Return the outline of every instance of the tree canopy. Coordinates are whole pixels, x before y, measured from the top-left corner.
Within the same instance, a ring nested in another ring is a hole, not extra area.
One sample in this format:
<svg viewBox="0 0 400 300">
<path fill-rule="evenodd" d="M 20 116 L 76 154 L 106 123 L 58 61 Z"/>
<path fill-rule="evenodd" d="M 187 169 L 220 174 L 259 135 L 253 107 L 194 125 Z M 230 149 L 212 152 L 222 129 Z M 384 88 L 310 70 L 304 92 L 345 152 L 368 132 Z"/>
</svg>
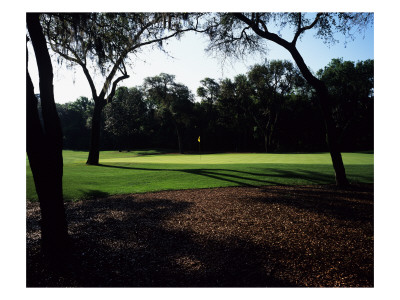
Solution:
<svg viewBox="0 0 400 300">
<path fill-rule="evenodd" d="M 165 73 L 150 77 L 141 85 L 130 88 L 118 87 L 113 101 L 104 107 L 104 126 L 101 131 L 102 137 L 101 149 L 125 150 L 151 147 L 180 150 L 176 126 L 180 132 L 181 146 L 184 151 L 198 151 L 197 136 L 202 135 L 202 150 L 207 151 L 253 151 L 286 152 L 328 151 L 324 141 L 323 121 L 315 93 L 302 77 L 297 68 L 288 62 L 278 60 L 252 66 L 246 74 L 241 74 L 233 79 L 225 78 L 220 79 L 206 78 L 199 83 L 199 88 L 207 89 L 203 82 L 211 82 L 214 89 L 213 102 L 203 98 L 196 102 L 188 88 L 176 82 L 174 75 Z M 333 114 L 335 125 L 341 134 L 340 141 L 341 148 L 347 151 L 369 150 L 373 148 L 373 94 L 366 98 L 361 98 L 363 87 L 355 85 L 353 96 L 342 99 L 355 100 L 360 103 L 353 106 L 334 96 Z M 64 133 L 64 146 L 69 149 L 88 149 L 88 133 L 87 124 L 91 124 L 91 113 L 94 102 L 80 98 L 75 102 L 57 105 Z M 346 82 L 326 81 L 328 90 L 340 90 L 340 84 L 353 84 L 350 78 Z M 345 65 L 360 66 L 373 66 L 373 61 L 349 62 L 342 61 Z M 357 76 L 353 76 L 355 82 L 364 81 Z M 336 58 L 327 66 L 335 65 Z M 343 115 L 339 112 L 346 109 Z M 344 131 L 341 126 L 346 124 Z M 368 81 L 373 82 L 372 76 Z"/>
<path fill-rule="evenodd" d="M 221 52 L 226 56 L 241 57 L 249 53 L 266 51 L 266 43 L 271 42 L 275 43 L 287 50 L 291 55 L 305 80 L 315 89 L 318 98 L 325 124 L 327 142 L 331 156 L 336 178 L 337 185 L 347 185 L 348 182 L 338 143 L 338 134 L 332 117 L 330 95 L 324 83 L 312 74 L 297 47 L 296 43 L 306 31 L 314 30 L 316 38 L 321 38 L 326 44 L 335 42 L 335 33 L 344 34 L 346 38 L 353 38 L 353 32 L 362 30 L 373 22 L 373 13 L 317 13 L 313 14 L 307 13 L 218 13 L 209 15 L 206 22 L 206 31 L 210 39 L 208 50 Z M 281 36 L 281 32 L 284 28 L 292 32 L 288 39 Z"/>
<path fill-rule="evenodd" d="M 95 104 L 93 112 L 91 127 L 91 144 L 87 164 L 98 164 L 99 160 L 100 138 L 102 110 L 106 104 L 112 102 L 118 83 L 123 80 L 129 78 L 127 66 L 129 62 L 129 54 L 136 54 L 145 46 L 149 45 L 156 46 L 162 49 L 163 41 L 173 37 L 179 37 L 182 32 L 196 28 L 196 17 L 190 17 L 185 13 L 89 13 L 69 14 L 62 13 L 58 14 L 43 14 L 42 21 L 48 42 L 54 52 L 58 54 L 59 58 L 81 67 L 88 81 Z M 89 67 L 92 62 L 96 63 L 101 73 L 105 78 L 101 91 L 97 90 Z"/>
<path fill-rule="evenodd" d="M 355 34 L 366 29 L 373 21 L 373 13 L 267 13 L 256 12 L 252 13 L 118 13 L 44 14 L 42 20 L 48 41 L 52 49 L 60 58 L 81 66 L 89 82 L 95 104 L 92 119 L 91 147 L 87 164 L 97 164 L 99 157 L 100 138 L 102 110 L 106 104 L 112 102 L 118 83 L 129 77 L 127 65 L 132 54 L 137 55 L 144 46 L 151 45 L 162 49 L 163 41 L 172 37 L 179 37 L 183 32 L 191 30 L 204 33 L 209 37 L 208 51 L 215 51 L 225 57 L 241 58 L 248 54 L 257 52 L 266 53 L 268 44 L 272 42 L 284 47 L 292 56 L 302 77 L 293 75 L 296 80 L 305 80 L 314 90 L 320 105 L 325 127 L 327 143 L 332 159 L 338 185 L 347 184 L 346 174 L 340 152 L 340 139 L 333 113 L 335 104 L 332 100 L 333 96 L 324 81 L 310 71 L 297 47 L 297 43 L 306 32 L 312 31 L 315 37 L 328 44 L 337 42 L 335 34 L 343 34 L 347 40 L 354 39 Z M 242 110 L 232 122 L 240 124 L 248 121 L 251 107 L 248 97 L 251 90 L 248 78 L 239 75 L 234 79 L 234 91 L 227 91 L 218 101 L 215 95 L 224 91 L 223 87 L 230 82 L 218 84 L 211 78 L 205 78 L 197 92 L 204 102 L 208 102 L 208 112 L 210 113 L 213 102 L 223 103 L 224 99 L 234 99 L 233 105 Z M 170 101 L 165 99 L 173 98 L 165 96 L 162 101 L 157 101 L 158 109 L 162 103 L 164 115 L 169 114 L 177 132 L 179 131 L 177 112 L 186 110 L 178 107 L 187 103 L 178 100 Z M 100 92 L 97 91 L 88 68 L 88 62 L 96 63 L 105 80 Z M 269 90 L 269 99 L 277 98 L 276 90 L 281 94 L 292 89 L 292 80 L 286 80 L 287 86 L 283 85 L 285 81 L 281 80 L 279 84 Z M 175 91 L 175 99 L 189 97 L 185 89 L 176 84 L 171 86 Z M 269 69 L 274 70 L 276 77 L 292 76 L 292 71 L 283 75 L 278 74 L 288 66 L 270 65 Z M 269 114 L 274 110 L 279 111 L 280 105 L 273 105 L 270 99 Z M 229 92 L 234 93 L 234 98 L 228 96 Z M 153 93 L 162 90 L 153 88 Z"/>
<path fill-rule="evenodd" d="M 144 88 L 147 100 L 152 108 L 154 108 L 158 116 L 163 120 L 167 122 L 172 122 L 172 125 L 175 129 L 178 140 L 179 149 L 180 153 L 183 153 L 182 131 L 186 125 L 190 122 L 190 117 L 193 107 L 193 103 L 194 99 L 193 95 L 187 86 L 175 82 L 175 77 L 176 76 L 164 73 L 159 74 L 161 75 L 145 78 L 144 83 Z"/>
</svg>

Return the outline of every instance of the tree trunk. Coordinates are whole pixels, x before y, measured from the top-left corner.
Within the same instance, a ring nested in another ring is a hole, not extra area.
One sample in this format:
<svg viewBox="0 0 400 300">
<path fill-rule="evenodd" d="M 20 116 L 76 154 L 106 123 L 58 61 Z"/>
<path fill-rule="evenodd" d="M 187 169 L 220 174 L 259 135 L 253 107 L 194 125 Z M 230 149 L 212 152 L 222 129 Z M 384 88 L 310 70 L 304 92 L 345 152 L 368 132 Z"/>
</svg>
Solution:
<svg viewBox="0 0 400 300">
<path fill-rule="evenodd" d="M 39 82 L 43 120 L 43 128 L 38 116 L 37 101 L 34 91 L 33 85 L 27 69 L 27 88 L 26 92 L 27 116 L 27 153 L 35 184 L 40 204 L 41 214 L 41 237 L 42 251 L 47 257 L 54 258 L 61 262 L 64 255 L 68 250 L 68 234 L 62 190 L 63 163 L 62 150 L 62 134 L 60 121 L 55 106 L 53 88 L 53 75 L 51 62 L 46 43 L 39 20 L 39 15 L 27 13 L 27 26 L 35 53 L 39 72 L 40 84 Z"/>
<path fill-rule="evenodd" d="M 257 24 L 248 19 L 243 15 L 239 13 L 234 13 L 234 16 L 248 25 L 253 29 L 256 34 L 266 39 L 276 43 L 289 51 L 300 70 L 303 76 L 308 83 L 316 89 L 323 115 L 326 129 L 327 142 L 331 156 L 333 166 L 335 171 L 336 183 L 339 186 L 347 185 L 348 183 L 340 151 L 338 146 L 336 130 L 334 124 L 331 111 L 329 93 L 324 83 L 316 78 L 310 71 L 304 61 L 304 60 L 298 51 L 295 45 L 295 40 L 291 43 L 283 39 L 277 35 L 266 31 L 261 30 Z"/>
<path fill-rule="evenodd" d="M 179 153 L 182 154 L 184 153 L 183 148 L 181 134 L 178 128 L 178 126 L 175 122 L 175 127 L 177 135 L 178 143 Z"/>
<path fill-rule="evenodd" d="M 348 185 L 348 181 L 346 175 L 344 166 L 338 143 L 338 138 L 332 115 L 332 110 L 329 93 L 324 83 L 312 75 L 300 54 L 296 48 L 291 46 L 284 46 L 291 54 L 299 68 L 302 74 L 309 84 L 316 90 L 324 120 L 326 132 L 326 139 L 329 149 L 335 174 L 336 182 L 336 186 L 343 186 Z"/>
<path fill-rule="evenodd" d="M 86 163 L 86 164 L 91 165 L 98 165 L 99 163 L 100 140 L 101 122 L 101 116 L 104 105 L 104 103 L 103 105 L 104 100 L 97 99 L 95 102 L 94 111 L 93 110 L 91 129 L 91 139 L 89 152 L 88 159 Z"/>
<path fill-rule="evenodd" d="M 331 107 L 330 104 L 330 96 L 326 87 L 324 83 L 321 80 L 319 85 L 315 87 L 319 101 L 321 109 L 323 113 L 324 120 L 326 132 L 326 138 L 335 172 L 336 184 L 339 186 L 343 186 L 348 185 L 348 181 L 346 175 L 344 166 L 341 154 L 339 147 L 339 141 L 336 127 L 333 120 Z"/>
<path fill-rule="evenodd" d="M 271 152 L 272 143 L 273 127 L 273 123 L 272 125 L 270 120 L 266 126 L 264 133 L 264 139 L 265 151 L 266 153 Z"/>
<path fill-rule="evenodd" d="M 266 132 L 264 135 L 264 140 L 265 152 L 268 153 L 269 149 L 268 135 Z"/>
</svg>

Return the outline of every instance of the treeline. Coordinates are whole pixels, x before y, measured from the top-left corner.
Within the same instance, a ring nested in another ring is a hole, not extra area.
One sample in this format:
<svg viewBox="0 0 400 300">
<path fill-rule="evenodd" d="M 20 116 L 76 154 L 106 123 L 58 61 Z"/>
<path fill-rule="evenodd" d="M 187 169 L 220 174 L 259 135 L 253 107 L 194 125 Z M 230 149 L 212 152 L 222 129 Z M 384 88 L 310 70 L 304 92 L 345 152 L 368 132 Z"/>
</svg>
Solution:
<svg viewBox="0 0 400 300">
<path fill-rule="evenodd" d="M 302 77 L 298 69 L 289 61 L 273 60 L 261 65 L 253 65 L 247 74 L 237 75 L 233 80 L 229 79 L 216 80 L 211 78 L 204 78 L 196 92 L 201 101 L 195 101 L 195 96 L 185 85 L 175 82 L 175 76 L 163 73 L 157 76 L 146 78 L 141 86 L 129 88 L 120 86 L 116 91 L 113 101 L 104 107 L 102 118 L 101 135 L 101 149 L 126 151 L 143 148 L 156 148 L 175 149 L 181 153 L 199 151 L 198 137 L 201 136 L 201 151 L 206 152 L 222 151 L 237 152 L 302 152 L 327 151 L 324 123 L 314 91 Z M 316 75 L 325 82 L 330 93 L 333 106 L 332 114 L 338 131 L 338 137 L 341 151 L 373 150 L 373 102 L 374 60 L 368 60 L 355 63 L 334 58 L 325 68 L 318 71 Z M 91 121 L 95 101 L 80 96 L 76 101 L 64 104 L 56 104 L 63 129 L 64 149 L 89 150 Z"/>
</svg>

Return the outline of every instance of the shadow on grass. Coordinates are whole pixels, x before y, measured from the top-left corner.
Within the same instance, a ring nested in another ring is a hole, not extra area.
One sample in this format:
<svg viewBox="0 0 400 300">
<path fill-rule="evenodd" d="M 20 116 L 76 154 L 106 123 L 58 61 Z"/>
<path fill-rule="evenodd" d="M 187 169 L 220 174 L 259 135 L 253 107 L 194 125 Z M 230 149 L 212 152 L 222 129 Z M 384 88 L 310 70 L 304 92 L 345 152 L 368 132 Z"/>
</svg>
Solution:
<svg viewBox="0 0 400 300">
<path fill-rule="evenodd" d="M 138 156 L 142 156 L 157 155 L 164 154 L 173 153 L 173 151 L 169 149 L 141 149 L 143 150 L 139 150 L 135 151 L 136 155 Z"/>
<path fill-rule="evenodd" d="M 78 190 L 83 194 L 82 199 L 91 199 L 104 198 L 110 195 L 109 193 L 99 190 Z"/>
<path fill-rule="evenodd" d="M 166 171 L 187 173 L 225 181 L 237 185 L 247 186 L 274 185 L 283 185 L 282 180 L 270 180 L 276 178 L 280 178 L 293 181 L 302 180 L 320 184 L 331 184 L 335 182 L 334 176 L 325 173 L 307 170 L 291 171 L 287 170 L 273 169 L 267 168 L 264 173 L 259 173 L 227 169 L 170 169 L 148 168 L 142 168 L 111 165 L 99 164 L 98 166 L 102 167 L 123 169 L 130 170 L 153 171 Z"/>
</svg>

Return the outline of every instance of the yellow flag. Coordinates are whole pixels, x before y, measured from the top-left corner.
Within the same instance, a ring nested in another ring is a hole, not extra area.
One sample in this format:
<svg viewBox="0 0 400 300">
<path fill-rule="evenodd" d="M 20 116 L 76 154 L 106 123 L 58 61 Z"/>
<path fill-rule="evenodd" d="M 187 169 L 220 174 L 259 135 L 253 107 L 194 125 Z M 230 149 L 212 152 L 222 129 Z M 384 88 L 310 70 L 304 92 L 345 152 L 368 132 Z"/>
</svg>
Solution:
<svg viewBox="0 0 400 300">
<path fill-rule="evenodd" d="M 200 143 L 200 135 L 198 138 L 198 142 Z"/>
</svg>

